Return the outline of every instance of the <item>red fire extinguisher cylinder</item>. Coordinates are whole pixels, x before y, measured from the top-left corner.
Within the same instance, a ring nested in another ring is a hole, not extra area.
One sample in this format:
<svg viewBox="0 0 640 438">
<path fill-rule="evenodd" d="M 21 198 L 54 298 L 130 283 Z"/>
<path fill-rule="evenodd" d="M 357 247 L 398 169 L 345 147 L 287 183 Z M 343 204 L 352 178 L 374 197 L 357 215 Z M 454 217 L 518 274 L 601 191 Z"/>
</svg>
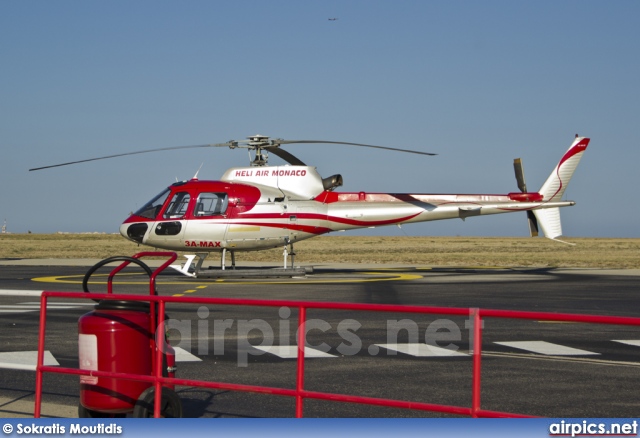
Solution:
<svg viewBox="0 0 640 438">
<path fill-rule="evenodd" d="M 79 353 L 80 369 L 144 375 L 152 375 L 153 340 L 151 336 L 149 305 L 144 303 L 104 301 L 97 305 L 95 310 L 86 314 L 79 319 Z M 80 376 L 80 403 L 87 409 L 110 414 L 124 413 L 132 411 L 140 394 L 150 386 L 150 382 L 90 376 Z"/>
</svg>

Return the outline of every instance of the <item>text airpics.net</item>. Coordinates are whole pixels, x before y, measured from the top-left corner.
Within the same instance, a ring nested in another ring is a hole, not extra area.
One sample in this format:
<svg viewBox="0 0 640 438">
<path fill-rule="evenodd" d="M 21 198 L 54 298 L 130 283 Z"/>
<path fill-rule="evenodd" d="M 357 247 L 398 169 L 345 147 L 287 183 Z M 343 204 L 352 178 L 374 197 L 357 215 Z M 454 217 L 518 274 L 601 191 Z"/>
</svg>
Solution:
<svg viewBox="0 0 640 438">
<path fill-rule="evenodd" d="M 164 324 L 164 328 L 157 330 L 158 337 L 163 333 L 168 333 L 170 346 L 178 347 L 200 356 L 211 354 L 209 340 L 213 340 L 213 355 L 225 355 L 225 340 L 236 339 L 237 364 L 240 368 L 248 366 L 250 356 L 258 356 L 266 353 L 265 349 L 275 346 L 276 337 L 281 346 L 290 345 L 290 338 L 298 339 L 298 330 L 291 318 L 291 308 L 281 307 L 278 312 L 279 320 L 272 324 L 262 319 L 219 319 L 209 320 L 209 309 L 205 306 L 200 306 L 197 312 L 198 319 L 167 319 Z M 464 323 L 464 329 L 450 319 L 439 319 L 432 321 L 422 332 L 416 321 L 409 319 L 386 319 L 386 344 L 396 345 L 401 336 L 406 336 L 410 345 L 420 344 L 447 350 L 453 353 L 460 348 L 455 342 L 461 342 L 464 338 L 468 339 L 470 355 L 474 353 L 473 332 L 474 319 L 470 316 Z M 323 319 L 307 319 L 305 323 L 305 346 L 328 354 L 332 347 L 323 341 L 313 345 L 306 341 L 310 332 L 325 333 L 335 330 L 341 341 L 335 350 L 343 356 L 355 356 L 363 350 L 363 342 L 357 331 L 363 326 L 356 319 L 345 319 L 333 325 Z M 368 354 L 375 355 L 379 354 L 379 349 L 372 345 L 367 350 Z M 387 355 L 397 355 L 397 351 L 387 350 Z M 165 339 L 156 339 L 161 346 Z"/>
<path fill-rule="evenodd" d="M 637 436 L 638 425 L 636 420 L 628 422 L 613 422 L 609 423 L 589 421 L 585 420 L 578 422 L 574 422 L 562 420 L 558 423 L 552 423 L 549 427 L 549 436 L 569 436 L 573 437 L 580 436 Z"/>
</svg>

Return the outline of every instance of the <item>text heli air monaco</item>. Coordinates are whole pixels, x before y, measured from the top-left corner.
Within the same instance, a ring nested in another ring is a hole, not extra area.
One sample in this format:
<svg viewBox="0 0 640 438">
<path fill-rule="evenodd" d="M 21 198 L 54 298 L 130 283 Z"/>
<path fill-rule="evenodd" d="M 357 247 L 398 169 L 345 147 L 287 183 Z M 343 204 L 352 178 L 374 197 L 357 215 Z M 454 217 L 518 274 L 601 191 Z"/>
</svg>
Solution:
<svg viewBox="0 0 640 438">
<path fill-rule="evenodd" d="M 518 185 L 521 191 L 504 194 L 407 194 L 334 191 L 342 184 L 342 175 L 336 175 L 323 179 L 314 167 L 301 165 L 241 167 L 227 170 L 219 181 L 191 180 L 171 185 L 130 216 L 120 227 L 120 233 L 132 241 L 157 248 L 182 251 L 191 250 L 200 256 L 199 268 L 207 254 L 221 251 L 223 259 L 226 252 L 261 250 L 291 245 L 296 242 L 335 231 L 458 218 L 517 212 L 526 212 L 532 235 L 538 235 L 538 225 L 546 237 L 557 240 L 562 234 L 559 207 L 573 206 L 576 202 L 561 200 L 568 184 L 591 139 L 577 136 L 539 190 L 535 192 L 527 191 L 521 164 L 519 160 L 514 163 Z M 185 265 L 183 273 L 188 273 Z"/>
</svg>

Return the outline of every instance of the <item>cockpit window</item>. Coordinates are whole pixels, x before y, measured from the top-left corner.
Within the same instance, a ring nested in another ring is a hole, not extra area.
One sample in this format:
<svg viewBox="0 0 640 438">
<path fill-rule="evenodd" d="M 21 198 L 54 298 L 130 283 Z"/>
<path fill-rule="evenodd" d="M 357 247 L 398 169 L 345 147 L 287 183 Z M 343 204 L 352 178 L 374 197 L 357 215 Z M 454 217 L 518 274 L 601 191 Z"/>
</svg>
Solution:
<svg viewBox="0 0 640 438">
<path fill-rule="evenodd" d="M 185 215 L 189 203 L 190 197 L 189 193 L 183 192 L 175 193 L 163 215 L 164 219 L 173 218 L 179 218 Z"/>
<path fill-rule="evenodd" d="M 228 204 L 228 197 L 227 193 L 210 193 L 201 193 L 198 197 L 194 214 L 195 217 L 221 215 L 226 212 Z"/>
<path fill-rule="evenodd" d="M 155 219 L 163 205 L 170 193 L 170 189 L 167 188 L 138 210 L 134 214 L 138 216 L 144 217 L 150 219 Z"/>
</svg>

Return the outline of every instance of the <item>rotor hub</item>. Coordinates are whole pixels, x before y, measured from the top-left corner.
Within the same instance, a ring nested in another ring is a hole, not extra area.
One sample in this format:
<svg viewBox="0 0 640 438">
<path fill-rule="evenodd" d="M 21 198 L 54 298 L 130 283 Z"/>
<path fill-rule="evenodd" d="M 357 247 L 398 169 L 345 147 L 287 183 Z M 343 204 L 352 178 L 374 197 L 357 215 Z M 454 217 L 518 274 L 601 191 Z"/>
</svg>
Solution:
<svg viewBox="0 0 640 438">
<path fill-rule="evenodd" d="M 273 145 L 273 142 L 269 141 L 269 137 L 268 136 L 260 135 L 256 135 L 248 137 L 247 136 L 249 146 L 259 148 Z"/>
</svg>

